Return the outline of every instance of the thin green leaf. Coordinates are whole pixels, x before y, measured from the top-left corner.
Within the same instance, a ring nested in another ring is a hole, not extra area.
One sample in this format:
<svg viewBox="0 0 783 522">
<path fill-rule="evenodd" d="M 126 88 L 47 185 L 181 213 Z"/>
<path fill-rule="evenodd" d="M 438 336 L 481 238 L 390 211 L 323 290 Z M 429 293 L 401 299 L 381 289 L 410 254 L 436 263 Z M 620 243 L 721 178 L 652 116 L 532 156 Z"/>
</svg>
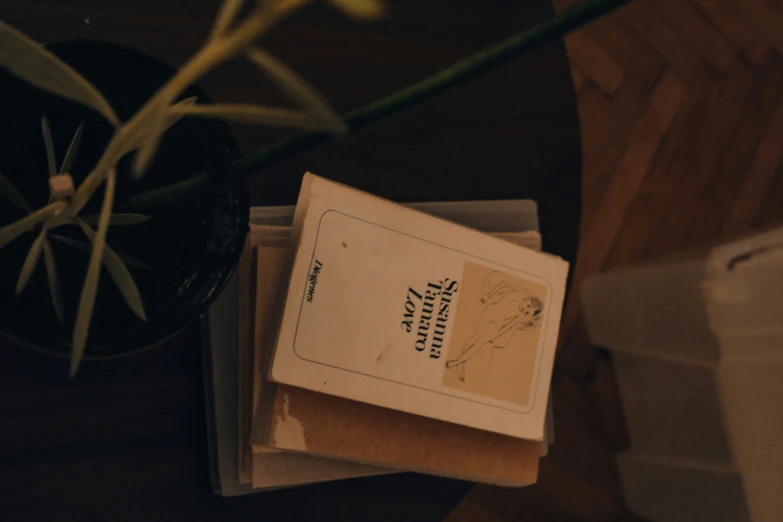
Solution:
<svg viewBox="0 0 783 522">
<path fill-rule="evenodd" d="M 120 257 L 108 246 L 108 245 L 104 245 L 103 262 L 112 278 L 124 297 L 130 309 L 141 319 L 146 321 L 147 319 L 142 300 L 138 289 L 132 276 Z M 79 218 L 75 221 L 94 245 L 96 236 L 92 228 Z"/>
<path fill-rule="evenodd" d="M 244 0 L 224 0 L 213 27 L 210 38 L 216 38 L 222 36 L 228 28 L 234 21 L 244 3 Z"/>
<path fill-rule="evenodd" d="M 35 269 L 37 266 L 42 250 L 47 231 L 47 227 L 44 227 L 39 234 L 33 243 L 27 255 L 19 276 L 16 287 L 16 294 L 20 295 L 26 286 Z"/>
<path fill-rule="evenodd" d="M 159 144 L 167 130 L 184 116 L 175 112 L 179 108 L 191 106 L 196 102 L 196 97 L 190 97 L 170 106 L 164 99 L 159 102 L 160 106 L 157 113 L 150 117 L 149 124 L 145 126 L 141 126 L 137 132 L 130 138 L 123 154 L 135 148 L 139 149 L 134 158 L 132 171 L 135 178 L 141 177 L 151 163 Z"/>
<path fill-rule="evenodd" d="M 134 157 L 132 167 L 132 171 L 134 178 L 139 179 L 150 165 L 153 159 L 166 128 L 167 118 L 169 111 L 167 100 L 162 99 L 155 110 L 155 114 L 150 117 L 150 123 L 146 128 L 141 145 Z"/>
<path fill-rule="evenodd" d="M 0 193 L 21 210 L 27 213 L 32 212 L 32 206 L 7 178 L 0 174 Z"/>
<path fill-rule="evenodd" d="M 89 254 L 92 249 L 92 244 L 88 242 L 84 242 L 73 239 L 69 237 L 63 236 L 56 234 L 49 234 L 49 238 L 71 247 L 78 251 Z M 117 253 L 117 254 L 127 267 L 145 270 L 149 270 L 152 268 L 149 265 L 137 259 L 127 255 Z"/>
<path fill-rule="evenodd" d="M 320 119 L 308 112 L 241 104 L 218 104 L 214 105 L 199 105 L 178 108 L 175 113 L 191 117 L 218 118 L 241 123 L 255 124 L 305 129 L 321 129 L 325 126 Z"/>
<path fill-rule="evenodd" d="M 343 12 L 347 15 L 359 19 L 378 19 L 384 14 L 384 4 L 378 0 L 328 0 L 332 5 Z"/>
<path fill-rule="evenodd" d="M 346 128 L 340 117 L 324 98 L 300 76 L 270 54 L 258 48 L 250 48 L 246 54 L 248 59 L 258 67 L 261 71 L 281 88 L 292 99 L 315 114 L 322 122 L 325 127 L 334 132 L 344 132 Z"/>
<path fill-rule="evenodd" d="M 128 213 L 111 214 L 109 224 L 111 226 L 128 226 L 143 223 L 153 218 L 147 215 Z M 97 226 L 100 217 L 96 215 L 86 215 L 81 217 L 89 226 Z"/>
<path fill-rule="evenodd" d="M 260 8 L 255 10 L 228 36 L 222 39 L 210 41 L 175 75 L 162 88 L 138 113 L 145 117 L 134 120 L 147 129 L 145 141 L 134 157 L 132 169 L 135 178 L 141 177 L 152 161 L 163 134 L 169 107 L 175 98 L 193 82 L 215 67 L 236 55 L 292 11 L 308 0 L 277 0 L 260 3 Z"/>
<path fill-rule="evenodd" d="M 77 153 L 81 142 L 84 124 L 80 124 L 80 125 L 75 132 L 71 142 L 67 151 L 60 169 L 60 174 L 70 173 Z"/>
<path fill-rule="evenodd" d="M 117 128 L 119 121 L 107 100 L 100 93 L 97 89 L 82 76 L 39 44 L 11 27 L 0 21 L 0 65 L 8 69 L 11 73 L 40 88 L 93 108 L 99 112 Z"/>
<path fill-rule="evenodd" d="M 52 177 L 56 175 L 56 161 L 51 132 L 47 118 L 43 116 L 41 121 L 42 131 L 44 141 L 49 173 L 49 177 Z"/>
<path fill-rule="evenodd" d="M 58 319 L 60 323 L 64 323 L 64 309 L 62 299 L 62 292 L 58 272 L 50 242 L 45 238 L 43 245 L 44 257 L 46 266 L 49 286 L 53 306 Z"/>
<path fill-rule="evenodd" d="M 113 169 L 108 174 L 105 180 L 106 186 L 100 215 L 101 217 L 93 242 L 93 247 L 89 262 L 84 284 L 81 293 L 73 335 L 70 374 L 72 379 L 78 369 L 83 355 L 97 295 L 100 272 L 113 203 L 116 180 L 116 175 Z"/>
<path fill-rule="evenodd" d="M 11 224 L 4 227 L 0 228 L 0 248 L 24 233 L 30 230 L 36 225 L 41 222 L 63 210 L 68 205 L 62 201 L 57 201 L 46 206 Z"/>
<path fill-rule="evenodd" d="M 191 97 L 185 98 L 177 103 L 172 105 L 172 108 L 175 107 L 194 105 L 198 99 L 195 95 Z M 170 121 L 176 122 L 181 118 L 170 118 Z M 172 122 L 169 126 L 173 125 Z"/>
<path fill-rule="evenodd" d="M 119 158 L 143 145 L 147 134 L 145 133 L 143 127 L 127 139 L 118 156 Z M 169 113 L 165 129 L 167 130 L 177 123 L 184 115 L 180 114 L 176 115 L 171 112 L 173 108 L 191 105 L 195 104 L 197 97 L 190 97 L 180 101 L 169 108 Z"/>
</svg>

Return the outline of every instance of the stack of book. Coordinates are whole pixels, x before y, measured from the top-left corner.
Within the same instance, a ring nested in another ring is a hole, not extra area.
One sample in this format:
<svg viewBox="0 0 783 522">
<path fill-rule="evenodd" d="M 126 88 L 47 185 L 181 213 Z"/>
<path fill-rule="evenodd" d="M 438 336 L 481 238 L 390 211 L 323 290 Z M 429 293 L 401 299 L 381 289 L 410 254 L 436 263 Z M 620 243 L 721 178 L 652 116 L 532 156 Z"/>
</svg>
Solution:
<svg viewBox="0 0 783 522">
<path fill-rule="evenodd" d="M 536 482 L 539 459 L 552 441 L 551 417 L 548 413 L 549 386 L 567 273 L 567 262 L 542 252 L 534 201 L 426 203 L 403 206 L 306 173 L 297 206 L 252 209 L 250 232 L 237 274 L 204 319 L 205 370 L 215 492 L 227 496 L 353 477 L 410 471 L 506 486 L 524 486 Z"/>
</svg>

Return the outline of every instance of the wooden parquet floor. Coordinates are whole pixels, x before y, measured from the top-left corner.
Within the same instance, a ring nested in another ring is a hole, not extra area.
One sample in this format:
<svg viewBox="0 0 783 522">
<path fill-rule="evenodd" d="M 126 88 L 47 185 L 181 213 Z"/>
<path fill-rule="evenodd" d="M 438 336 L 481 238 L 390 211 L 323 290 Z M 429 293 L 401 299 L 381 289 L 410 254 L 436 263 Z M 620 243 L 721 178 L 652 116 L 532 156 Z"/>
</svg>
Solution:
<svg viewBox="0 0 783 522">
<path fill-rule="evenodd" d="M 638 0 L 565 38 L 579 102 L 583 150 L 584 215 L 574 285 L 563 317 L 553 387 L 557 441 L 542 463 L 538 485 L 518 490 L 478 486 L 446 520 L 450 522 L 553 521 L 640 521 L 625 508 L 613 456 L 629 446 L 609 355 L 588 343 L 579 297 L 579 283 L 590 274 L 641 261 L 783 221 L 783 0 Z M 577 0 L 555 0 L 555 8 L 561 9 Z"/>
</svg>

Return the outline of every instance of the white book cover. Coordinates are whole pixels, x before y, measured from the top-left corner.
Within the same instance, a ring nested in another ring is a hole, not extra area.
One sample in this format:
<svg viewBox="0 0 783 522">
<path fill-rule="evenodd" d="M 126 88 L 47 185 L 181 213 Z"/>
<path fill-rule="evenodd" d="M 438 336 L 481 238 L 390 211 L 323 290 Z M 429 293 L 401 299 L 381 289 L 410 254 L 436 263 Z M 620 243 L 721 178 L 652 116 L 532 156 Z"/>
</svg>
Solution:
<svg viewBox="0 0 783 522">
<path fill-rule="evenodd" d="M 547 400 L 568 266 L 562 259 L 530 250 L 465 227 L 436 218 L 308 173 L 304 178 L 292 229 L 293 262 L 270 372 L 272 380 L 333 395 L 522 438 L 543 440 Z"/>
</svg>

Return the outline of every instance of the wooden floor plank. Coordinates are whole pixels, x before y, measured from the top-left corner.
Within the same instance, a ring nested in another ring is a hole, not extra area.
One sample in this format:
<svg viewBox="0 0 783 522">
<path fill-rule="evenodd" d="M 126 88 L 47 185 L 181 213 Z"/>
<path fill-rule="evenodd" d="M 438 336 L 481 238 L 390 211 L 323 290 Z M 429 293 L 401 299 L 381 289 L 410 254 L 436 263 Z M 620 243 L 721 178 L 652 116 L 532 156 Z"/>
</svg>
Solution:
<svg viewBox="0 0 783 522">
<path fill-rule="evenodd" d="M 582 73 L 577 67 L 571 66 L 571 72 L 574 84 L 574 88 L 577 95 L 581 94 L 584 91 L 588 84 L 588 80 L 584 73 Z"/>
<path fill-rule="evenodd" d="M 626 78 L 611 99 L 606 99 L 604 103 L 593 103 L 588 105 L 589 100 L 580 99 L 580 122 L 584 130 L 582 134 L 583 142 L 583 216 L 590 216 L 599 203 L 602 195 L 611 181 L 612 175 L 629 142 L 634 128 L 649 104 L 650 95 L 644 87 L 631 78 Z M 600 112 L 594 110 L 603 107 Z"/>
<path fill-rule="evenodd" d="M 659 53 L 677 77 L 687 83 L 692 77 L 695 71 L 699 66 L 699 59 L 689 45 L 664 22 L 656 11 L 651 9 L 645 3 L 632 2 L 617 11 L 618 15 L 649 45 Z"/>
<path fill-rule="evenodd" d="M 598 434 L 615 452 L 627 449 L 631 445 L 622 409 L 622 404 L 612 362 L 610 357 L 597 357 L 594 362 L 587 390 L 596 397 L 596 407 L 595 411 Z M 580 330 L 585 332 L 584 327 Z"/>
<path fill-rule="evenodd" d="M 638 0 L 653 4 L 663 18 L 683 39 L 687 41 L 697 50 L 698 54 L 719 70 L 725 72 L 734 60 L 737 54 L 735 47 L 731 44 L 687 2 L 680 0 Z"/>
<path fill-rule="evenodd" d="M 623 20 L 623 16 L 617 12 L 612 12 L 596 20 L 579 30 L 590 36 L 597 43 L 603 47 L 605 51 L 616 59 L 622 66 L 626 77 L 631 76 L 645 88 L 651 90 L 662 73 L 664 62 L 660 54 L 648 44 L 634 31 L 629 28 Z M 579 0 L 554 0 L 555 9 L 560 10 L 579 2 Z"/>
<path fill-rule="evenodd" d="M 573 285 L 561 326 L 561 332 L 567 333 L 573 325 L 579 313 L 579 293 L 578 286 L 585 276 L 598 270 L 610 249 L 641 184 L 652 167 L 653 160 L 671 124 L 686 91 L 685 87 L 673 74 L 667 73 L 661 80 L 652 95 L 649 107 L 634 128 L 627 148 L 611 178 L 611 184 L 601 196 L 601 202 L 592 214 L 583 216 L 583 229 L 578 260 L 575 270 Z"/>
<path fill-rule="evenodd" d="M 763 64 L 770 49 L 770 45 L 767 39 L 736 5 L 733 0 L 691 0 L 715 25 L 727 38 L 744 51 L 751 61 L 758 65 Z"/>
<path fill-rule="evenodd" d="M 685 225 L 686 233 L 683 243 L 689 245 L 712 242 L 718 239 L 734 200 L 761 140 L 766 132 L 771 116 L 775 109 L 783 92 L 783 58 L 775 52 L 770 54 L 764 67 L 756 70 L 756 83 L 752 89 L 733 137 L 722 154 L 717 167 L 701 194 L 690 203 L 694 213 Z"/>
<path fill-rule="evenodd" d="M 728 218 L 723 228 L 723 234 L 728 235 L 743 232 L 749 229 L 765 198 L 766 191 L 777 169 L 783 155 L 783 103 L 779 103 L 766 134 L 763 139 L 757 151 L 752 165 L 749 170 L 733 204 Z"/>
<path fill-rule="evenodd" d="M 596 87 L 592 86 L 584 90 L 579 97 L 578 109 L 581 130 L 583 175 L 583 179 L 589 178 L 591 173 L 596 171 L 606 161 L 604 157 L 613 145 L 616 133 L 616 125 L 613 117 L 614 103 Z M 589 126 L 584 122 L 590 122 Z"/>
<path fill-rule="evenodd" d="M 614 453 L 611 447 L 591 430 L 585 430 L 576 424 L 570 425 L 571 417 L 561 416 L 556 428 L 558 444 L 551 447 L 550 454 L 546 460 L 554 460 L 563 465 L 567 466 L 574 476 L 587 480 L 594 486 L 604 492 L 606 496 L 602 499 L 596 499 L 603 505 L 602 509 L 615 513 L 618 507 L 622 507 L 622 494 L 616 467 L 605 464 L 612 461 Z M 544 482 L 540 485 L 545 491 L 549 485 Z M 582 511 L 583 506 L 570 511 Z"/>
<path fill-rule="evenodd" d="M 666 199 L 658 202 L 665 210 L 647 237 L 646 257 L 650 258 L 675 252 L 689 245 L 683 244 L 686 233 L 683 223 L 692 218 L 698 207 L 694 207 L 693 202 L 697 200 L 720 161 L 736 131 L 755 77 L 740 61 L 735 61 L 728 73 L 726 79 L 715 82 L 691 114 L 690 137 L 669 160 L 667 167 L 677 175 L 676 186 Z"/>
<path fill-rule="evenodd" d="M 695 137 L 693 133 L 699 122 L 694 114 L 699 113 L 698 106 L 717 79 L 715 74 L 700 68 L 688 86 L 685 96 L 680 104 L 677 117 L 671 127 L 661 152 L 656 160 L 655 165 L 645 180 L 624 220 L 609 252 L 603 252 L 605 260 L 601 268 L 611 268 L 644 259 L 648 244 L 647 237 L 660 219 L 667 211 L 663 204 L 675 188 L 679 179 L 682 175 L 673 159 L 684 152 L 693 142 Z"/>
<path fill-rule="evenodd" d="M 780 164 L 771 182 L 762 204 L 753 221 L 753 227 L 756 228 L 768 227 L 774 225 L 779 226 L 783 225 L 783 164 Z"/>
<path fill-rule="evenodd" d="M 661 75 L 663 68 L 663 60 L 660 55 L 622 22 L 621 17 L 613 13 L 587 26 L 583 30 L 590 36 L 620 63 L 625 73 L 626 78 L 631 77 L 640 84 L 643 88 L 651 90 Z"/>
<path fill-rule="evenodd" d="M 537 487 L 552 498 L 555 503 L 566 508 L 570 515 L 566 520 L 578 520 L 584 522 L 600 522 L 614 518 L 625 511 L 625 506 L 619 488 L 609 488 L 594 476 L 584 476 L 575 472 L 571 462 L 564 461 L 555 456 L 550 456 L 542 460 Z"/>
<path fill-rule="evenodd" d="M 783 52 L 783 16 L 772 7 L 764 0 L 742 0 L 736 2 L 736 6 L 742 10 L 747 17 L 751 20 L 778 51 Z"/>
<path fill-rule="evenodd" d="M 621 83 L 624 75 L 621 65 L 599 45 L 583 31 L 577 31 L 565 37 L 566 45 L 570 61 L 574 64 L 601 89 L 603 93 L 613 94 Z"/>
</svg>

